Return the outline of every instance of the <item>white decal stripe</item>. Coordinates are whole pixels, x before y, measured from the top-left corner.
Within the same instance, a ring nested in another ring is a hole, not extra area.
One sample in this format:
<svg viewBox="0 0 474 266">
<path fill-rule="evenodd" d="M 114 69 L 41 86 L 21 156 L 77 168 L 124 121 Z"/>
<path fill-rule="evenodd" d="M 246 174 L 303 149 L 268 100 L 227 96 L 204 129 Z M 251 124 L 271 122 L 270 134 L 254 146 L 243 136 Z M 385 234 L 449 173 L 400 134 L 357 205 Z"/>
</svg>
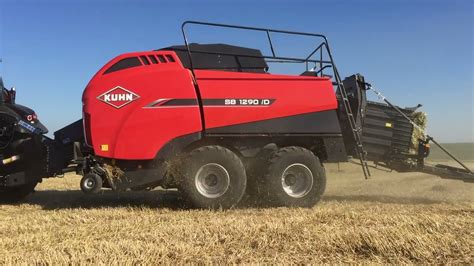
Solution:
<svg viewBox="0 0 474 266">
<path fill-rule="evenodd" d="M 161 105 L 166 102 L 173 99 L 168 98 L 162 98 L 164 99 L 160 99 L 156 100 L 149 104 L 143 107 L 144 108 L 159 108 L 160 106 Z"/>
</svg>

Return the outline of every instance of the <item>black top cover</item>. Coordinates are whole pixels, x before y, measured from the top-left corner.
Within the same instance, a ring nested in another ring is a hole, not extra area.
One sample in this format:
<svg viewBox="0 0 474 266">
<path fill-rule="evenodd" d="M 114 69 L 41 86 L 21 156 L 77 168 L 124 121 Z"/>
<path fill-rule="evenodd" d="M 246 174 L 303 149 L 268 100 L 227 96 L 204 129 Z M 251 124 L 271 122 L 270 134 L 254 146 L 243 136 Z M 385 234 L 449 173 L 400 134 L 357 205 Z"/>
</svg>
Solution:
<svg viewBox="0 0 474 266">
<path fill-rule="evenodd" d="M 191 43 L 189 46 L 191 53 L 193 65 L 194 69 L 207 69 L 240 72 L 251 72 L 264 73 L 268 70 L 268 66 L 260 50 L 224 44 L 203 44 Z M 190 68 L 191 66 L 186 46 L 181 45 L 158 49 L 161 50 L 171 50 L 176 52 L 185 68 Z"/>
</svg>

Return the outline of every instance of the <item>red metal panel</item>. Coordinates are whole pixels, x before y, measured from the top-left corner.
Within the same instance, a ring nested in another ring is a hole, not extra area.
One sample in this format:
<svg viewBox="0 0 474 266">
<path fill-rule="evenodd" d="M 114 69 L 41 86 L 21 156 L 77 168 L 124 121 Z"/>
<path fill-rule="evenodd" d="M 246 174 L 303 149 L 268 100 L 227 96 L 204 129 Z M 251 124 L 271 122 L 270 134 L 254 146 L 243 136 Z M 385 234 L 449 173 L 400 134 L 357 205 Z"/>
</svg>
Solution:
<svg viewBox="0 0 474 266">
<path fill-rule="evenodd" d="M 146 108 L 149 104 L 160 99 L 177 98 L 196 99 L 195 90 L 189 70 L 183 68 L 180 62 L 154 64 L 126 69 L 102 75 L 105 70 L 121 59 L 132 56 L 156 54 L 172 54 L 177 58 L 173 52 L 147 52 L 126 54 L 116 58 L 101 69 L 89 83 L 83 95 L 84 113 L 90 114 L 90 138 L 96 155 L 107 158 L 140 160 L 153 159 L 162 146 L 174 138 L 202 130 L 199 106 L 184 106 L 177 108 Z"/>
<path fill-rule="evenodd" d="M 190 71 L 182 66 L 174 52 L 170 51 L 147 52 L 124 54 L 112 60 L 97 73 L 88 85 L 83 95 L 84 113 L 90 120 L 86 121 L 88 140 L 93 146 L 96 156 L 119 159 L 140 160 L 153 159 L 162 147 L 168 142 L 180 136 L 202 131 L 201 117 L 195 89 Z M 196 70 L 195 73 L 204 105 L 205 124 L 207 128 L 213 128 L 295 115 L 337 109 L 337 102 L 331 81 L 324 78 L 203 70 Z M 173 55 L 177 62 L 157 63 L 151 61 L 149 65 L 142 65 L 104 74 L 107 69 L 124 58 L 144 56 Z M 213 104 L 213 99 L 228 100 L 272 100 L 272 105 L 237 105 Z"/>
<path fill-rule="evenodd" d="M 258 73 L 228 72 L 221 71 L 197 70 L 195 72 L 202 99 L 274 99 L 273 105 L 265 106 L 204 106 L 205 122 L 207 128 L 212 128 L 288 116 L 328 110 L 333 110 L 337 108 L 337 102 L 331 80 L 326 78 L 299 76 L 277 75 Z"/>
</svg>

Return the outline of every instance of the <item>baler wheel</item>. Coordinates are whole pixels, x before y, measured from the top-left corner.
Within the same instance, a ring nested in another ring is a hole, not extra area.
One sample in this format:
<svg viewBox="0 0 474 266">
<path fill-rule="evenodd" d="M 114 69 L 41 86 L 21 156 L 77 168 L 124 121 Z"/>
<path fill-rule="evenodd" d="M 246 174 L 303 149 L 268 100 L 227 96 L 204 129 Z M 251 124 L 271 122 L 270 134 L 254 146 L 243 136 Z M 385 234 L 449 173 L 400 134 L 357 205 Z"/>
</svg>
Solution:
<svg viewBox="0 0 474 266">
<path fill-rule="evenodd" d="M 0 203 L 15 203 L 20 201 L 24 199 L 29 195 L 34 192 L 35 188 L 38 183 L 37 181 L 27 184 L 15 187 L 5 188 L 0 188 Z"/>
<path fill-rule="evenodd" d="M 264 183 L 264 194 L 261 196 L 266 196 L 272 205 L 296 207 L 313 207 L 320 199 L 325 190 L 326 184 L 326 178 L 325 171 L 318 158 L 310 151 L 301 147 L 292 146 L 280 149 L 272 155 L 269 161 L 267 170 L 263 179 Z"/>
<path fill-rule="evenodd" d="M 94 194 L 99 192 L 102 188 L 103 182 L 102 178 L 98 175 L 94 173 L 89 173 L 85 175 L 84 175 L 80 182 L 80 186 L 82 191 L 87 194 Z"/>
<path fill-rule="evenodd" d="M 211 146 L 204 146 L 196 149 L 190 152 L 187 158 L 183 176 L 179 186 L 183 193 L 183 195 L 194 207 L 208 209 L 226 209 L 231 208 L 238 204 L 245 192 L 247 180 L 244 165 L 238 156 L 230 150 L 224 147 L 215 145 Z"/>
</svg>

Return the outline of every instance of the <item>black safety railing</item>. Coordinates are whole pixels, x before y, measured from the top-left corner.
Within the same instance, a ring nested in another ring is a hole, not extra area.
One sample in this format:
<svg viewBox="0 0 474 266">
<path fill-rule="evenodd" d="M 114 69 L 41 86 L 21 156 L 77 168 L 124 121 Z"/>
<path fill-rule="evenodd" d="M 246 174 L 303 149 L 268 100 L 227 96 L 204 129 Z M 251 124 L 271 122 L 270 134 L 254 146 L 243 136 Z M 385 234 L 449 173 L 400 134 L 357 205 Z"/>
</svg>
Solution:
<svg viewBox="0 0 474 266">
<path fill-rule="evenodd" d="M 319 66 L 319 70 L 314 75 L 324 76 L 323 70 L 330 68 L 335 69 L 335 67 L 329 47 L 327 38 L 321 34 L 301 32 L 279 30 L 263 28 L 252 27 L 223 24 L 203 22 L 193 21 L 187 21 L 182 24 L 182 32 L 190 63 L 191 70 L 194 71 L 194 67 L 192 53 L 218 54 L 219 55 L 235 56 L 253 58 L 261 58 L 266 60 L 266 62 L 273 63 L 302 63 L 306 65 L 306 71 L 310 70 L 308 66 L 312 63 Z M 195 49 L 191 49 L 186 28 L 186 26 L 191 24 L 215 27 L 246 30 L 261 32 L 265 34 L 267 38 L 269 47 L 271 51 L 271 55 L 261 55 L 263 56 L 233 53 L 227 53 L 219 51 L 206 51 Z M 321 43 L 304 58 L 278 56 L 275 49 L 271 34 L 273 33 L 303 36 L 307 36 L 321 38 Z M 324 52 L 324 48 L 329 58 L 325 60 L 323 59 Z M 314 59 L 314 55 L 319 55 L 319 59 Z M 337 69 L 334 74 L 334 78 L 338 81 L 336 77 Z"/>
</svg>

